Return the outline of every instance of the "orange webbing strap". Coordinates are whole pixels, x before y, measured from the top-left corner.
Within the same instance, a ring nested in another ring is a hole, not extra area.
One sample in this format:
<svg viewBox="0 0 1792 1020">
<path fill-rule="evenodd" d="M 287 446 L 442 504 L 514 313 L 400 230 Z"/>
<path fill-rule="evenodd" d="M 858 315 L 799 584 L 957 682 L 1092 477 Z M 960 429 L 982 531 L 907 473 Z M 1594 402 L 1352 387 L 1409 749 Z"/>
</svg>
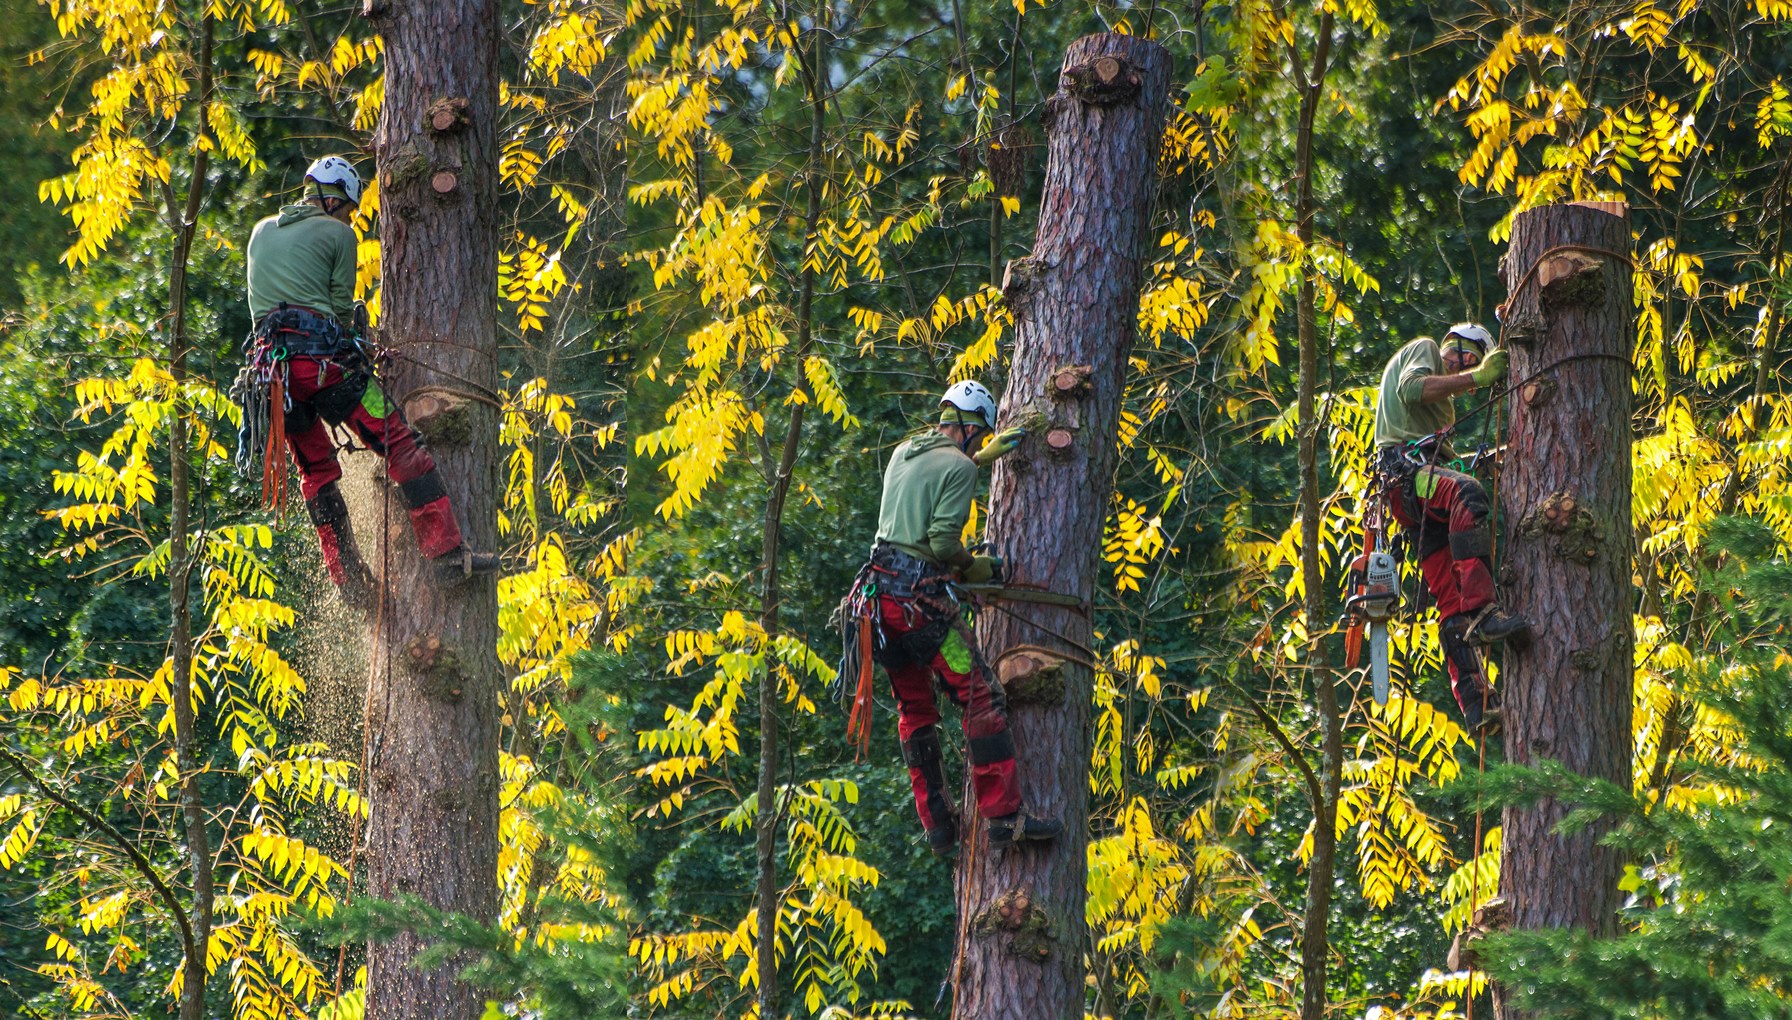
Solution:
<svg viewBox="0 0 1792 1020">
<path fill-rule="evenodd" d="M 865 612 L 858 617 L 858 674 L 855 692 L 847 728 L 848 740 L 855 743 L 855 762 L 863 760 L 868 753 L 869 748 L 873 702 L 872 687 L 873 672 L 872 659 L 872 628 L 869 613 Z"/>
<path fill-rule="evenodd" d="M 283 374 L 277 366 L 270 381 L 269 429 L 263 465 L 263 493 L 262 508 L 279 511 L 283 506 L 285 498 L 287 455 L 284 415 L 285 396 Z"/>
</svg>

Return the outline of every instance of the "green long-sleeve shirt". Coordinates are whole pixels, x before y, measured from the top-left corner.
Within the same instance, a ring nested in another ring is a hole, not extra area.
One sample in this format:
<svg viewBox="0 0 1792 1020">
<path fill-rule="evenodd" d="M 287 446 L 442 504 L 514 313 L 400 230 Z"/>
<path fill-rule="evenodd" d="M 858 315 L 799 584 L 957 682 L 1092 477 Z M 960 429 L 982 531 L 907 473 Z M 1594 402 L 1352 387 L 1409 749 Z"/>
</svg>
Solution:
<svg viewBox="0 0 1792 1020">
<path fill-rule="evenodd" d="M 903 443 L 891 457 L 885 476 L 876 538 L 942 566 L 967 566 L 972 558 L 962 545 L 962 533 L 969 516 L 976 485 L 976 465 L 949 437 L 934 430 Z"/>
<path fill-rule="evenodd" d="M 1385 368 L 1379 389 L 1374 432 L 1376 446 L 1397 445 L 1422 439 L 1454 424 L 1456 419 L 1454 403 L 1450 398 L 1426 403 L 1422 397 L 1425 378 L 1446 373 L 1439 346 L 1431 337 L 1421 337 L 1410 342 L 1394 355 Z"/>
<path fill-rule="evenodd" d="M 252 318 L 256 322 L 281 303 L 302 307 L 333 317 L 341 324 L 352 323 L 356 274 L 357 240 L 353 228 L 311 205 L 291 205 L 255 224 L 247 246 L 247 292 Z"/>
</svg>

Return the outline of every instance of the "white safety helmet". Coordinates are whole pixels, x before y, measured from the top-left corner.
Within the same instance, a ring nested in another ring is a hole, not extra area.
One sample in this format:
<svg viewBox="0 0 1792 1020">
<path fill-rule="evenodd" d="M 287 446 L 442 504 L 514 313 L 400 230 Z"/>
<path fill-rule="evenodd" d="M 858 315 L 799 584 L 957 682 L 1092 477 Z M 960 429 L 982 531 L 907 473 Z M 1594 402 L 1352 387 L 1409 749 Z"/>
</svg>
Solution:
<svg viewBox="0 0 1792 1020">
<path fill-rule="evenodd" d="M 985 428 L 994 429 L 998 405 L 989 390 L 978 382 L 966 380 L 955 384 L 946 390 L 940 401 L 940 406 L 954 408 L 977 419 L 975 423 Z M 941 417 L 941 424 L 958 424 L 955 414 L 947 413 Z"/>
<path fill-rule="evenodd" d="M 350 203 L 358 206 L 362 191 L 362 183 L 353 166 L 344 158 L 337 156 L 327 156 L 314 161 L 306 171 L 305 180 L 320 185 L 331 185 L 341 189 L 344 195 Z"/>
<path fill-rule="evenodd" d="M 1452 327 L 1445 335 L 1442 350 L 1447 353 L 1453 348 L 1467 352 L 1472 348 L 1477 357 L 1485 357 L 1493 345 L 1493 337 L 1488 330 L 1479 324 L 1470 322 L 1463 322 Z"/>
</svg>

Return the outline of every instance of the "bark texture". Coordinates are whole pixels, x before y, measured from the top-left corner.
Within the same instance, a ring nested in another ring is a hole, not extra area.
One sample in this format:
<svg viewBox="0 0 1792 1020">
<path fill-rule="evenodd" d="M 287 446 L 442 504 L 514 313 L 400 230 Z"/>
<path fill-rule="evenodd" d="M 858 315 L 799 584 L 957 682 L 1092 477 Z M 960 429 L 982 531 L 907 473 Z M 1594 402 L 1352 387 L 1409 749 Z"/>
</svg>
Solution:
<svg viewBox="0 0 1792 1020">
<path fill-rule="evenodd" d="M 399 353 L 381 383 L 425 435 L 471 548 L 494 550 L 498 496 L 496 390 L 496 149 L 498 24 L 495 0 L 445 0 L 402 4 L 368 0 L 367 12 L 383 34 L 387 61 L 384 109 L 376 139 L 381 200 L 382 340 Z M 489 921 L 495 916 L 496 890 L 499 684 L 495 582 L 488 576 L 449 586 L 438 583 L 415 551 L 402 495 L 388 488 L 377 568 L 385 587 L 367 715 L 371 735 L 367 877 L 369 894 L 384 900 L 412 894 L 435 906 Z M 410 934 L 369 948 L 369 1020 L 476 1020 L 484 1010 L 480 993 L 454 979 L 455 964 L 423 972 L 409 965 L 427 939 Z M 439 129 L 431 112 L 445 102 L 460 113 Z M 415 415 L 425 403 L 437 410 L 426 419 Z"/>
<path fill-rule="evenodd" d="M 1631 500 L 1631 316 L 1630 233 L 1626 217 L 1584 206 L 1559 205 L 1527 211 L 1516 218 L 1503 272 L 1509 291 L 1502 338 L 1511 352 L 1510 428 L 1500 487 L 1505 516 L 1501 571 L 1506 603 L 1530 620 L 1536 632 L 1529 645 L 1505 650 L 1502 675 L 1507 759 L 1520 764 L 1553 758 L 1576 772 L 1630 787 L 1633 614 Z M 1566 813 L 1562 805 L 1550 800 L 1504 813 L 1500 887 L 1520 928 L 1577 926 L 1601 934 L 1615 933 L 1622 861 L 1616 851 L 1598 846 L 1598 827 L 1564 839 L 1551 831 Z M 1507 1008 L 1495 998 L 1502 1018 L 1524 1015 Z"/>
<path fill-rule="evenodd" d="M 1047 105 L 1048 162 L 1038 237 L 1031 257 L 1010 264 L 1004 289 L 1016 321 L 1016 342 L 1000 426 L 1025 425 L 1030 432 L 1019 451 L 997 463 L 991 484 L 988 534 L 1022 581 L 1092 600 L 1116 451 L 1116 434 L 1146 252 L 1171 60 L 1164 47 L 1132 35 L 1104 34 L 1077 39 L 1067 50 L 1060 90 Z M 963 1020 L 1080 1020 L 1084 1014 L 1088 729 L 1092 681 L 1092 623 L 1076 609 L 1012 602 L 980 618 L 984 656 L 1006 678 L 1017 765 L 1029 812 L 1063 820 L 1065 837 L 1045 847 L 1026 845 L 994 855 L 980 827 L 958 873 L 960 913 L 953 1017 Z M 1044 670 L 1017 677 L 1013 664 L 1058 656 L 1054 681 L 1040 682 Z M 1022 645 L 1038 646 L 1052 655 L 1003 656 Z"/>
</svg>

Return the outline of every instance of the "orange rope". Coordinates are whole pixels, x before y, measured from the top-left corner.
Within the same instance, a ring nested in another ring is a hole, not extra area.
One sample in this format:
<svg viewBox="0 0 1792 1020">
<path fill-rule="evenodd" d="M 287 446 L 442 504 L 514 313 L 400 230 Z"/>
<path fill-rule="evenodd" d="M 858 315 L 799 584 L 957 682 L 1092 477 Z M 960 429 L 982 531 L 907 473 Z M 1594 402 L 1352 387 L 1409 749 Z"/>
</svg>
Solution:
<svg viewBox="0 0 1792 1020">
<path fill-rule="evenodd" d="M 1465 929 L 1473 925 L 1474 915 L 1479 905 L 1479 858 L 1483 852 L 1484 828 L 1484 816 L 1481 784 L 1478 780 L 1477 784 L 1474 843 L 1471 856 L 1471 895 Z M 1496 403 L 1493 408 L 1493 430 L 1494 448 L 1493 473 L 1495 484 L 1493 502 L 1497 508 L 1499 471 L 1498 450 L 1503 430 L 1502 407 Z M 1477 738 L 1477 780 L 1484 779 L 1485 763 L 1485 728 Z M 1471 967 L 1466 995 L 1466 1020 L 1473 1020 L 1474 1010 L 1473 968 Z M 1488 678 L 1485 674 L 1486 657 L 1483 652 L 1482 716 L 1485 720 L 1489 690 Z M 1499 529 L 1496 525 L 1492 530 L 1490 559 L 1497 570 Z"/>
<path fill-rule="evenodd" d="M 278 366 L 273 373 L 270 383 L 269 433 L 264 458 L 263 491 L 262 508 L 280 512 L 284 504 L 288 455 L 284 417 L 285 394 L 282 373 Z"/>
<path fill-rule="evenodd" d="M 858 674 L 854 698 L 847 726 L 848 741 L 855 743 L 855 762 L 862 761 L 868 755 L 869 749 L 874 698 L 872 692 L 873 672 L 871 654 L 873 637 L 870 615 L 861 614 L 858 623 Z"/>
</svg>

